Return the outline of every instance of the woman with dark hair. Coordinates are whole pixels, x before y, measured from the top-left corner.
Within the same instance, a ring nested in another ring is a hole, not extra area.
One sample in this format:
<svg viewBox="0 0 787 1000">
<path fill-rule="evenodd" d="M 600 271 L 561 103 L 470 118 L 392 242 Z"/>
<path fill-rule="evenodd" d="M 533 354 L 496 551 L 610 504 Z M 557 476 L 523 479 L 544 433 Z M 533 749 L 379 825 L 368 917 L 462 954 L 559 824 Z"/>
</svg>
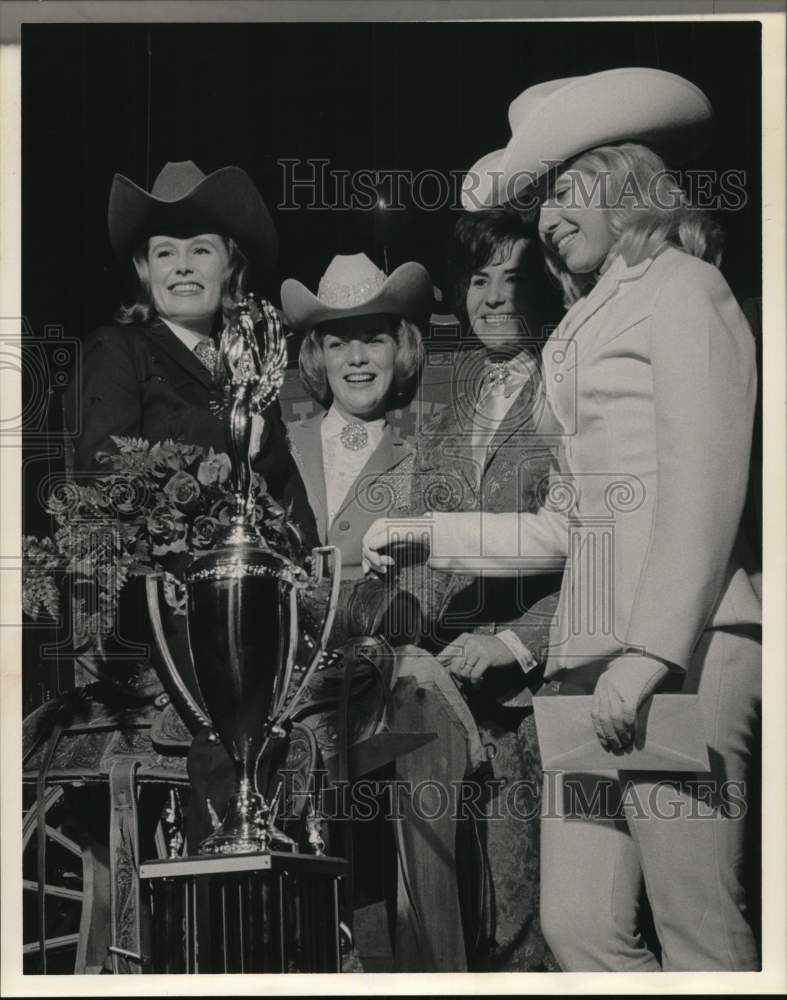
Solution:
<svg viewBox="0 0 787 1000">
<path fill-rule="evenodd" d="M 541 345 L 560 307 L 539 251 L 535 216 L 502 209 L 459 217 L 449 249 L 449 271 L 456 305 L 466 334 L 473 336 L 478 348 L 456 357 L 449 406 L 420 433 L 416 446 L 413 511 L 432 514 L 442 511 L 536 511 L 553 463 L 552 443 L 541 427 L 544 394 L 540 366 Z M 526 588 L 511 580 L 489 580 L 432 572 L 432 584 L 445 598 L 428 640 L 439 662 L 461 687 L 490 759 L 475 776 L 481 820 L 477 823 L 483 876 L 476 905 L 482 917 L 470 943 L 470 969 L 493 971 L 554 969 L 538 925 L 539 848 L 537 819 L 541 770 L 530 701 L 541 682 L 543 655 L 561 578 L 553 575 L 529 581 Z"/>
<path fill-rule="evenodd" d="M 537 85 L 520 95 L 509 110 L 513 133 L 507 150 L 487 156 L 473 170 L 472 200 L 492 200 L 501 180 L 511 198 L 523 176 L 545 183 L 538 230 L 551 268 L 561 281 L 570 308 L 544 352 L 547 397 L 560 431 L 563 492 L 549 511 L 491 515 L 482 522 L 454 512 L 434 516 L 431 562 L 453 570 L 524 575 L 568 559 L 546 672 L 564 695 L 587 695 L 590 702 L 588 723 L 609 755 L 609 771 L 586 770 L 542 826 L 542 920 L 549 941 L 565 971 L 753 970 L 758 967 L 757 946 L 747 917 L 744 872 L 747 786 L 760 713 L 760 605 L 757 576 L 745 555 L 740 523 L 746 493 L 756 390 L 755 349 L 750 329 L 718 267 L 720 248 L 718 228 L 692 205 L 651 145 L 656 141 L 688 156 L 713 116 L 707 97 L 686 79 L 655 69 L 625 68 Z M 640 749 L 646 717 L 639 711 L 657 690 L 697 695 L 696 727 L 708 748 L 707 807 L 698 809 L 695 787 L 671 769 L 643 771 L 620 769 L 628 753 Z M 367 535 L 365 557 L 375 565 L 391 563 L 380 551 L 396 535 L 390 524 L 379 524 Z M 641 933 L 648 899 L 659 947 Z M 734 786 L 735 808 L 724 796 Z"/>
</svg>

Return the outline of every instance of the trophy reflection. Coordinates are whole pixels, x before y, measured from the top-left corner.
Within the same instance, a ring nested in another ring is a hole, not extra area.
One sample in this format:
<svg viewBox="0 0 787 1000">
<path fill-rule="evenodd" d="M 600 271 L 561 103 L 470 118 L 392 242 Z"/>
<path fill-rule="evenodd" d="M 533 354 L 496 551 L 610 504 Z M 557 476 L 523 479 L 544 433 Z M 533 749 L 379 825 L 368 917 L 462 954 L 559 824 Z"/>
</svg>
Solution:
<svg viewBox="0 0 787 1000">
<path fill-rule="evenodd" d="M 311 575 L 269 546 L 255 522 L 255 501 L 249 452 L 254 416 L 261 420 L 282 386 L 286 364 L 286 346 L 278 314 L 269 303 L 247 299 L 241 304 L 239 317 L 224 328 L 219 347 L 216 376 L 223 395 L 223 408 L 235 509 L 217 547 L 198 556 L 186 574 L 188 640 L 195 676 L 212 726 L 235 764 L 236 785 L 224 816 L 210 836 L 199 845 L 199 853 L 221 855 L 269 851 L 272 840 L 289 841 L 275 826 L 275 803 L 267 802 L 255 783 L 259 763 L 276 743 L 286 739 L 286 723 L 322 658 L 335 615 L 340 581 L 340 554 L 334 546 L 314 549 Z M 299 632 L 298 595 L 330 580 L 330 597 L 311 659 L 294 694 L 291 688 Z M 178 690 L 187 690 L 168 651 L 161 652 Z M 256 326 L 264 326 L 264 347 L 261 355 L 255 334 Z"/>
</svg>

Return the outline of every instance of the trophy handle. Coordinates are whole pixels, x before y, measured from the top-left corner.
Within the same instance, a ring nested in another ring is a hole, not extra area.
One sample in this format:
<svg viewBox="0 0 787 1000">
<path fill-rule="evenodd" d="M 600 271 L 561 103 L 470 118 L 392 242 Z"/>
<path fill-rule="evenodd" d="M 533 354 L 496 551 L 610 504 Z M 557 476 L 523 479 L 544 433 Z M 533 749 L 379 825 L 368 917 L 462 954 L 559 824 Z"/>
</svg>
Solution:
<svg viewBox="0 0 787 1000">
<path fill-rule="evenodd" d="M 321 660 L 331 633 L 338 604 L 341 580 L 341 552 L 336 546 L 323 546 L 312 549 L 313 563 L 313 572 L 312 577 L 314 584 L 322 578 L 326 562 L 330 557 L 333 561 L 331 588 L 328 604 L 320 632 L 311 660 L 304 674 L 298 689 L 287 706 L 276 719 L 279 725 L 291 716 Z M 287 690 L 285 687 L 281 694 L 282 701 L 286 695 Z M 277 708 L 282 709 L 281 704 Z"/>
<path fill-rule="evenodd" d="M 162 678 L 176 708 L 180 713 L 192 733 L 203 727 L 212 727 L 211 720 L 202 710 L 183 680 L 172 655 L 164 631 L 160 612 L 157 577 L 147 575 L 145 582 L 148 611 L 156 645 L 164 665 L 166 676 Z"/>
<path fill-rule="evenodd" d="M 279 722 L 279 714 L 284 704 L 291 681 L 297 649 L 298 639 L 298 620 L 297 591 L 294 586 L 289 588 L 288 598 L 290 606 L 290 632 L 288 638 L 288 649 L 284 669 L 276 677 L 272 702 L 273 707 L 270 717 L 272 726 Z"/>
</svg>

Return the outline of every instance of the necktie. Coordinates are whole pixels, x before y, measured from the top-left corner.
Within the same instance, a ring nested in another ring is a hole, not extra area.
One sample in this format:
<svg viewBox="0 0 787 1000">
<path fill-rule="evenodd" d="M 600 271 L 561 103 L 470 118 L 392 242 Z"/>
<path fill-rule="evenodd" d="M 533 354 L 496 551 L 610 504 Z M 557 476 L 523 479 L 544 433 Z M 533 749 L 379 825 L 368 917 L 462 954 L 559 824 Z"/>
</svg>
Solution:
<svg viewBox="0 0 787 1000">
<path fill-rule="evenodd" d="M 517 389 L 521 389 L 522 380 L 514 377 L 505 362 L 491 366 L 482 383 L 478 398 L 473 422 L 472 449 L 476 463 L 479 482 L 486 464 L 489 446 L 511 407 L 511 396 Z"/>
<path fill-rule="evenodd" d="M 194 348 L 194 353 L 202 365 L 210 372 L 211 376 L 215 376 L 216 363 L 218 352 L 211 338 L 204 338 L 197 343 Z"/>
<path fill-rule="evenodd" d="M 510 406 L 509 400 L 515 387 L 513 378 L 508 368 L 501 365 L 494 368 L 488 373 L 483 383 L 476 408 L 476 430 L 482 433 L 489 431 L 489 440 L 505 416 Z"/>
</svg>

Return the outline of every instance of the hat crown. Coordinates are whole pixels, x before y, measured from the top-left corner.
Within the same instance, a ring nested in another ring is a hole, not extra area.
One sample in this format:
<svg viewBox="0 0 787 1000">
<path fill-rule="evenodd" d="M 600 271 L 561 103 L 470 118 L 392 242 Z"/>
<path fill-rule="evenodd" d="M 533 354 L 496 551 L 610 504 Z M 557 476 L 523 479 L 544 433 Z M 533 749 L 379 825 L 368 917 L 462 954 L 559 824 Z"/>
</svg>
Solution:
<svg viewBox="0 0 787 1000">
<path fill-rule="evenodd" d="M 547 81 L 529 87 L 510 103 L 508 116 L 512 133 L 516 131 L 529 114 L 543 102 L 551 94 L 577 79 L 577 77 L 570 77 Z"/>
<path fill-rule="evenodd" d="M 172 202 L 180 199 L 187 195 L 195 186 L 205 179 L 206 175 L 196 165 L 192 160 L 170 162 L 166 163 L 156 178 L 151 191 L 152 196 L 162 201 Z"/>
<path fill-rule="evenodd" d="M 317 296 L 320 301 L 327 305 L 340 308 L 355 307 L 369 301 L 386 282 L 386 276 L 364 253 L 349 255 L 338 255 L 334 257 L 320 280 Z"/>
</svg>

